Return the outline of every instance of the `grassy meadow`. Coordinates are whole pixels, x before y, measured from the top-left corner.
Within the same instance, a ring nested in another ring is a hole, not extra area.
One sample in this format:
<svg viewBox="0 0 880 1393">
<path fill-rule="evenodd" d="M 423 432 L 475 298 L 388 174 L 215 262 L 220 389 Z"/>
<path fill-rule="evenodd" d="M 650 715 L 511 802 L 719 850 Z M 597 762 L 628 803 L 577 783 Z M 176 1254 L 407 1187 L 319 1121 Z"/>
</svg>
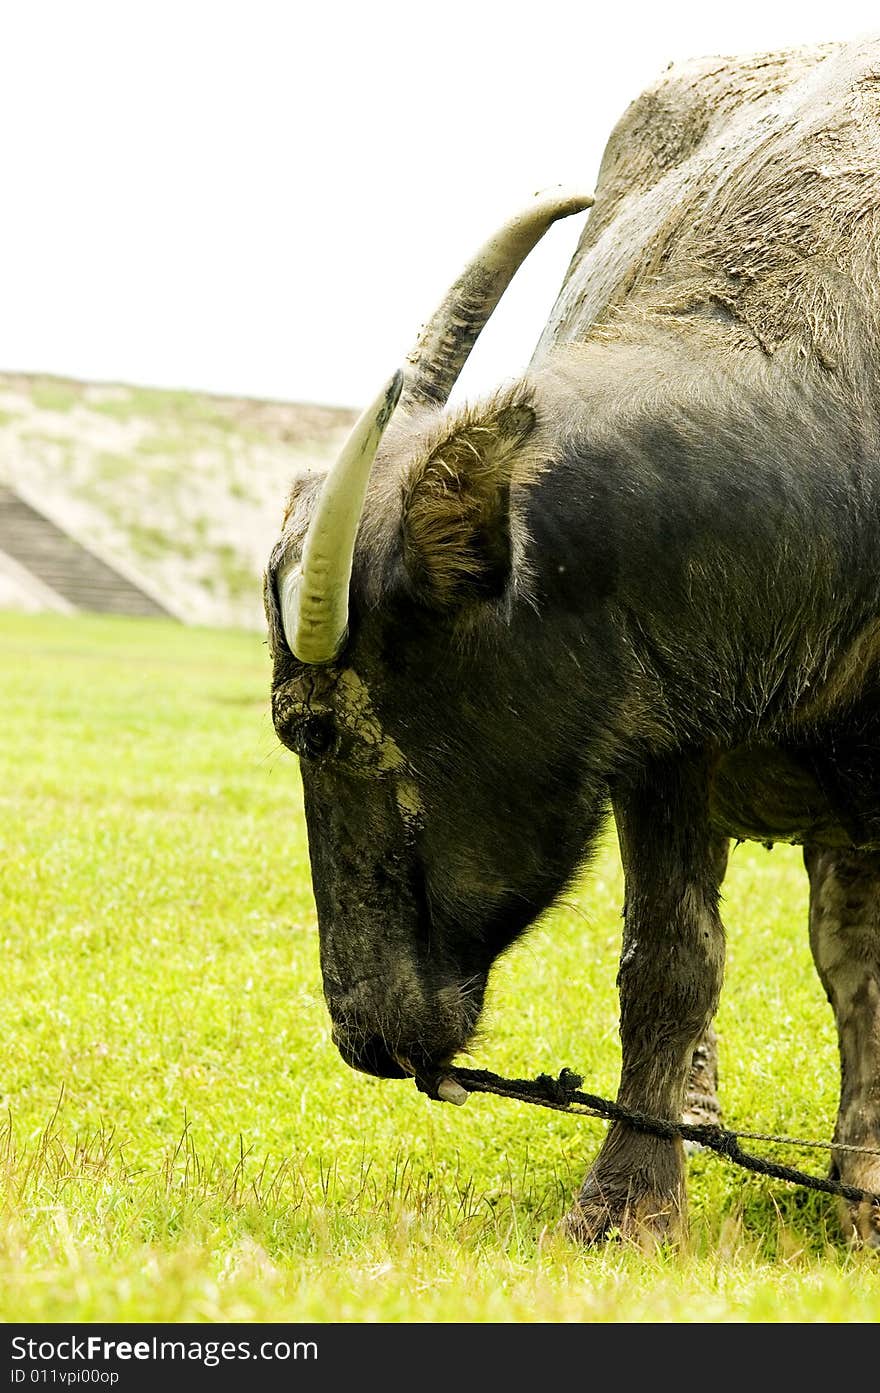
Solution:
<svg viewBox="0 0 880 1393">
<path fill-rule="evenodd" d="M 268 714 L 269 659 L 259 634 L 105 618 L 0 614 L 0 935 L 3 941 L 0 1274 L 0 1321 L 687 1322 L 859 1322 L 880 1320 L 880 1258 L 847 1250 L 835 1229 L 834 1200 L 749 1174 L 705 1153 L 690 1159 L 691 1235 L 684 1249 L 647 1253 L 619 1245 L 583 1252 L 563 1241 L 555 1228 L 603 1135 L 605 1124 L 478 1096 L 461 1109 L 430 1102 L 408 1082 L 372 1080 L 346 1069 L 331 1042 L 322 993 L 297 762 L 277 744 Z M 806 881 L 796 849 L 738 846 L 724 890 L 730 954 L 718 1026 L 725 1121 L 733 1127 L 827 1140 L 833 1127 L 839 1075 L 833 1021 L 808 954 Z M 518 1075 L 576 1067 L 589 1090 L 613 1096 L 619 1062 L 615 984 L 623 884 L 612 832 L 586 881 L 497 966 L 482 1038 L 468 1063 Z M 827 1153 L 772 1149 L 767 1154 L 824 1174 Z"/>
</svg>

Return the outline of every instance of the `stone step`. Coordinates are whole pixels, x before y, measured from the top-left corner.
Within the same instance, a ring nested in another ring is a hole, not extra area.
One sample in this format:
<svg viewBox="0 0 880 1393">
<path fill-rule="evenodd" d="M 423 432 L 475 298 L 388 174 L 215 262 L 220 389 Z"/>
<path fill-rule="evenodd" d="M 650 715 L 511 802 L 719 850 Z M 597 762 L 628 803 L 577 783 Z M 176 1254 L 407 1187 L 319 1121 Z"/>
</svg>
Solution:
<svg viewBox="0 0 880 1393">
<path fill-rule="evenodd" d="M 92 552 L 10 488 L 0 485 L 0 549 L 27 571 L 77 609 L 93 612 L 114 613 L 146 617 L 174 617 L 167 609 L 128 578 Z"/>
</svg>

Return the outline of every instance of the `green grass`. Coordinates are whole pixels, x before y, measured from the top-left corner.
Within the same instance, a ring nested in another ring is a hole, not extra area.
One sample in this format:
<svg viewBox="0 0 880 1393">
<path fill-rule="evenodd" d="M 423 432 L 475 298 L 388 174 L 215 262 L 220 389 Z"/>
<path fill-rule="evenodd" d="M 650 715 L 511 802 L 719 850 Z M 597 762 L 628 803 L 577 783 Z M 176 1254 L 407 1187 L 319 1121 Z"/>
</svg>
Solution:
<svg viewBox="0 0 880 1393">
<path fill-rule="evenodd" d="M 373 1080 L 347 1070 L 332 1045 L 322 995 L 297 763 L 277 745 L 268 715 L 269 660 L 260 636 L 100 618 L 0 615 L 4 737 L 0 743 L 0 935 L 3 939 L 0 1320 L 33 1321 L 849 1322 L 880 1319 L 880 1261 L 845 1249 L 836 1232 L 832 1200 L 748 1174 L 704 1153 L 690 1160 L 691 1236 L 683 1250 L 647 1254 L 627 1246 L 582 1253 L 561 1240 L 555 1228 L 603 1135 L 603 1124 L 477 1096 L 461 1109 L 431 1103 L 408 1083 Z M 725 1118 L 734 1127 L 830 1138 L 839 1076 L 833 1022 L 811 963 L 806 932 L 806 882 L 796 851 L 739 846 L 724 889 L 730 960 L 718 1023 Z M 613 1095 L 619 1062 L 615 985 L 623 885 L 612 835 L 580 888 L 497 966 L 482 1039 L 471 1062 L 509 1074 L 577 1067 L 592 1091 Z M 823 1171 L 823 1152 L 781 1157 Z"/>
<path fill-rule="evenodd" d="M 33 378 L 31 385 L 31 398 L 35 407 L 42 410 L 64 413 L 73 409 L 79 403 L 80 395 L 75 385 L 57 377 Z"/>
<path fill-rule="evenodd" d="M 198 394 L 179 390 L 131 386 L 127 386 L 116 395 L 92 403 L 92 409 L 120 420 L 128 420 L 134 417 L 171 416 L 176 420 L 203 423 L 207 414 L 206 409 L 209 399 Z M 221 429 L 228 425 L 228 419 L 218 410 L 213 416 L 212 424 L 218 425 Z"/>
<path fill-rule="evenodd" d="M 134 386 L 125 386 L 112 396 L 88 402 L 90 409 L 121 422 L 134 420 L 162 422 L 159 434 L 140 445 L 148 453 L 163 453 L 170 447 L 169 453 L 176 454 L 181 450 L 184 435 L 189 448 L 199 435 L 208 443 L 215 443 L 218 435 L 256 441 L 263 439 L 262 433 L 237 419 L 235 414 L 230 412 L 227 400 L 207 394 L 181 390 Z M 172 422 L 174 429 L 172 434 L 167 428 Z"/>
</svg>

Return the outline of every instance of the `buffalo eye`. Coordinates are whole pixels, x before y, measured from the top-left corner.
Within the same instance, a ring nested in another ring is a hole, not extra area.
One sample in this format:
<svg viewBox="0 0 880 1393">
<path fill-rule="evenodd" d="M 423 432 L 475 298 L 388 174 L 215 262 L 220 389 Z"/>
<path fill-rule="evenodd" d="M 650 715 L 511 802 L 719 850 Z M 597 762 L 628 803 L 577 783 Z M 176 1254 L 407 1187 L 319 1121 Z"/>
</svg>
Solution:
<svg viewBox="0 0 880 1393">
<path fill-rule="evenodd" d="M 294 733 L 294 742 L 297 752 L 307 758 L 316 758 L 330 750 L 335 740 L 334 728 L 329 718 L 311 715 L 298 724 Z"/>
</svg>

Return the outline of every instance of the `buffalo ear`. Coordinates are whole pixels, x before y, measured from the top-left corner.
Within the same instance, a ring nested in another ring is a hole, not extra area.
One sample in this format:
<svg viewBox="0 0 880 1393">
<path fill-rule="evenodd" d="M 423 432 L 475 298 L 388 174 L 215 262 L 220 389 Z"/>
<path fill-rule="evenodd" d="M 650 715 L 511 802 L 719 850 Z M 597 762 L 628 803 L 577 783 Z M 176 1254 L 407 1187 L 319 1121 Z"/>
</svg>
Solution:
<svg viewBox="0 0 880 1393">
<path fill-rule="evenodd" d="M 511 570 L 510 489 L 515 470 L 525 462 L 526 444 L 536 425 L 536 413 L 529 401 L 508 396 L 458 416 L 410 465 L 404 481 L 402 507 L 402 550 L 405 569 L 419 600 L 437 609 L 448 609 L 470 598 L 495 598 L 502 594 Z"/>
</svg>

